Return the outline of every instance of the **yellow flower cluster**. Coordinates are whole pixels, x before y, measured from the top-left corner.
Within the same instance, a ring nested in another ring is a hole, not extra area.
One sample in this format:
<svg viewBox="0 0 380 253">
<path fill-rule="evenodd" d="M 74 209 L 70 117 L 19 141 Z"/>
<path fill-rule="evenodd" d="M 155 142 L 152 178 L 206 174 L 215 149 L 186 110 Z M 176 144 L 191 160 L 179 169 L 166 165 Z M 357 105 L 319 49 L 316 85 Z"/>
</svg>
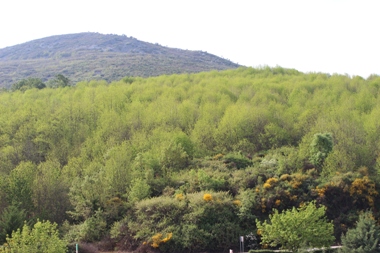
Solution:
<svg viewBox="0 0 380 253">
<path fill-rule="evenodd" d="M 120 203 L 122 202 L 120 198 L 116 197 L 114 197 L 112 198 L 108 200 L 107 199 L 107 204 Z"/>
<path fill-rule="evenodd" d="M 364 176 L 362 179 L 360 178 L 355 179 L 350 188 L 350 194 L 351 196 L 355 194 L 357 194 L 362 195 L 364 191 L 368 192 L 371 195 L 376 195 L 378 194 L 376 190 L 375 189 L 375 184 L 370 180 L 369 180 L 367 176 Z"/>
<path fill-rule="evenodd" d="M 180 201 L 184 199 L 184 195 L 181 193 L 177 194 L 176 193 L 175 198 Z"/>
<path fill-rule="evenodd" d="M 283 174 L 282 176 L 281 174 L 280 180 L 285 181 L 289 180 L 290 179 L 290 175 L 288 174 Z"/>
<path fill-rule="evenodd" d="M 165 243 L 171 239 L 172 237 L 172 233 L 168 233 L 166 237 L 161 240 L 161 242 Z"/>
<path fill-rule="evenodd" d="M 374 196 L 378 195 L 378 193 L 375 188 L 375 183 L 372 181 L 366 176 L 365 175 L 362 179 L 360 178 L 355 179 L 353 183 L 352 183 L 349 191 L 351 196 L 356 195 L 364 195 L 364 196 L 367 200 L 370 206 L 374 206 Z"/>
<path fill-rule="evenodd" d="M 300 187 L 307 178 L 307 176 L 305 175 L 301 175 L 303 174 L 295 173 L 297 174 L 293 174 L 292 179 L 290 183 L 290 185 L 293 187 L 291 188 L 298 189 Z"/>
<path fill-rule="evenodd" d="M 329 187 L 333 187 L 337 185 L 333 182 L 330 182 L 326 184 L 320 188 L 318 185 L 314 190 L 314 192 L 316 192 L 317 193 L 319 197 L 324 197 L 325 195 L 325 193 Z"/>
<path fill-rule="evenodd" d="M 160 233 L 155 234 L 157 235 L 152 236 L 152 242 L 151 246 L 154 248 L 158 248 L 161 241 L 162 234 Z"/>
<path fill-rule="evenodd" d="M 203 199 L 207 202 L 212 201 L 212 195 L 207 193 L 205 195 L 204 193 Z"/>
<path fill-rule="evenodd" d="M 266 209 L 266 202 L 267 202 L 266 198 L 262 198 L 261 201 L 262 214 L 263 213 L 265 213 Z"/>
<path fill-rule="evenodd" d="M 219 160 L 224 157 L 224 155 L 219 153 L 220 154 L 215 155 L 213 158 L 213 160 Z"/>
<path fill-rule="evenodd" d="M 152 242 L 151 246 L 154 248 L 158 248 L 159 247 L 161 243 L 165 243 L 171 239 L 172 237 L 172 233 L 168 233 L 166 237 L 162 239 L 160 238 L 162 238 L 162 234 L 160 233 L 155 234 L 157 235 L 152 236 Z"/>
<path fill-rule="evenodd" d="M 324 197 L 327 187 L 325 186 L 321 188 L 320 188 L 317 186 L 315 190 L 317 193 L 319 197 Z"/>
<path fill-rule="evenodd" d="M 265 189 L 271 188 L 274 184 L 278 182 L 278 179 L 276 178 L 270 178 L 268 179 L 267 179 L 263 186 Z"/>
<path fill-rule="evenodd" d="M 234 199 L 233 204 L 237 206 L 241 206 L 241 201 L 239 200 L 235 200 Z"/>
</svg>

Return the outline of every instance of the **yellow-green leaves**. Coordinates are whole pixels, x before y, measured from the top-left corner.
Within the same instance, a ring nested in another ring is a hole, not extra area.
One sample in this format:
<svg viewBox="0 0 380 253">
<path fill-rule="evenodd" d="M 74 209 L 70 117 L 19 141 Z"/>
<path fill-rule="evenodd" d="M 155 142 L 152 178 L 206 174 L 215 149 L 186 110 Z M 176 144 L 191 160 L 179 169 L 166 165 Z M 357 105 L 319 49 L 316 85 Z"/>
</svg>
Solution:
<svg viewBox="0 0 380 253">
<path fill-rule="evenodd" d="M 13 232 L 11 237 L 7 237 L 7 245 L 3 248 L 0 247 L 0 253 L 11 253 L 15 252 L 20 253 L 65 253 L 67 252 L 66 242 L 60 239 L 57 228 L 57 224 L 53 224 L 48 221 L 38 221 L 33 227 L 29 227 L 26 223 L 23 227 L 22 230 L 18 229 L 17 231 Z"/>
<path fill-rule="evenodd" d="M 333 230 L 333 224 L 326 220 L 325 215 L 326 208 L 323 206 L 317 207 L 314 201 L 308 204 L 305 204 L 298 208 L 294 207 L 281 213 L 274 209 L 274 214 L 270 215 L 270 223 L 266 221 L 262 223 L 256 219 L 257 228 L 260 232 L 263 245 L 268 244 L 273 247 L 280 245 L 284 249 L 288 249 L 294 252 L 304 245 L 312 247 L 320 247 L 329 246 L 334 241 Z"/>
</svg>

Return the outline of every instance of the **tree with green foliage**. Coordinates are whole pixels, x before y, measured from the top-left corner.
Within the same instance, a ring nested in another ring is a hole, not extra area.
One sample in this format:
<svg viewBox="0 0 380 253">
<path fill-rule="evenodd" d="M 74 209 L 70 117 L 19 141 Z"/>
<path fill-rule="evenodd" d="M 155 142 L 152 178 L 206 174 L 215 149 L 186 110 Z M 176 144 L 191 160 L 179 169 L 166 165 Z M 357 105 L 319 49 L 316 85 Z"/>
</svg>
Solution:
<svg viewBox="0 0 380 253">
<path fill-rule="evenodd" d="M 4 209 L 0 217 L 0 244 L 4 243 L 6 239 L 6 237 L 11 235 L 13 231 L 15 231 L 23 226 L 26 219 L 26 215 L 25 211 L 13 205 L 11 205 Z"/>
<path fill-rule="evenodd" d="M 28 89 L 36 88 L 38 89 L 42 89 L 46 87 L 45 83 L 39 78 L 35 78 L 29 77 L 30 78 L 23 79 L 16 83 L 12 84 L 11 89 L 13 91 L 19 90 L 24 91 Z"/>
<path fill-rule="evenodd" d="M 36 170 L 36 166 L 30 162 L 22 162 L 14 169 L 13 169 L 8 177 L 8 182 L 5 189 L 7 196 L 7 201 L 13 205 L 25 210 L 29 213 L 33 212 L 35 206 L 33 202 L 33 183 L 34 175 Z"/>
<path fill-rule="evenodd" d="M 70 85 L 70 80 L 68 78 L 61 74 L 58 74 L 54 77 L 56 78 L 51 79 L 47 82 L 47 86 L 53 88 L 65 87 Z"/>
<path fill-rule="evenodd" d="M 104 213 L 102 210 L 98 209 L 93 216 L 89 217 L 83 222 L 79 224 L 72 225 L 69 229 L 68 233 L 66 233 L 64 239 L 70 243 L 75 242 L 93 242 L 101 239 L 104 235 L 106 230 L 107 224 L 104 217 Z"/>
<path fill-rule="evenodd" d="M 312 141 L 310 145 L 310 160 L 313 165 L 319 168 L 322 166 L 324 161 L 333 148 L 333 141 L 331 133 L 319 133 L 315 134 Z"/>
<path fill-rule="evenodd" d="M 64 220 L 68 218 L 66 212 L 70 207 L 69 197 L 68 196 L 69 188 L 62 179 L 63 179 L 60 172 L 60 164 L 56 161 L 46 161 L 38 166 L 33 184 L 33 194 L 32 196 L 35 209 L 34 208 L 35 215 L 41 219 L 47 220 L 61 224 Z"/>
<path fill-rule="evenodd" d="M 7 244 L 2 248 L 0 248 L 0 253 L 15 253 L 13 252 L 22 253 L 66 253 L 67 249 L 66 242 L 59 238 L 59 234 L 57 229 L 57 225 L 53 224 L 48 221 L 38 221 L 32 228 L 25 224 L 21 230 L 19 229 L 13 232 L 11 237 L 7 237 Z"/>
<path fill-rule="evenodd" d="M 130 202 L 134 202 L 139 201 L 150 196 L 150 187 L 146 180 L 140 178 L 136 178 L 132 180 L 130 188 L 128 194 L 128 198 Z"/>
<path fill-rule="evenodd" d="M 377 224 L 371 212 L 366 212 L 361 214 L 355 228 L 349 229 L 345 235 L 342 235 L 342 248 L 338 251 L 341 253 L 380 253 L 379 241 L 380 233 L 380 228 Z"/>
<path fill-rule="evenodd" d="M 281 213 L 274 209 L 274 213 L 269 216 L 270 222 L 265 221 L 262 223 L 256 219 L 256 223 L 258 230 L 258 232 L 261 236 L 261 244 L 267 244 L 273 247 L 280 245 L 282 249 L 287 249 L 296 252 L 303 246 L 318 247 L 323 247 L 330 246 L 334 240 L 333 231 L 333 224 L 327 221 L 325 215 L 326 208 L 323 206 L 317 207 L 314 201 L 297 208 L 293 207 L 291 210 L 287 210 Z"/>
</svg>

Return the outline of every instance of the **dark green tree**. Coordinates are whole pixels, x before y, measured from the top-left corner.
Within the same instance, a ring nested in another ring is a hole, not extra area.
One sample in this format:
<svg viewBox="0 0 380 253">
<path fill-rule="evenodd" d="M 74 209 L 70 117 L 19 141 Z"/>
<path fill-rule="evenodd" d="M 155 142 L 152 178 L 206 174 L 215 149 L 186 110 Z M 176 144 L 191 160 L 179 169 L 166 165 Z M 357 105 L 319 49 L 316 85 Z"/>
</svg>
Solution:
<svg viewBox="0 0 380 253">
<path fill-rule="evenodd" d="M 7 241 L 6 240 L 6 235 L 11 236 L 12 232 L 18 230 L 16 229 L 22 228 L 26 219 L 26 215 L 25 211 L 20 209 L 17 207 L 13 205 L 11 205 L 4 209 L 0 217 L 0 244 L 2 244 Z"/>
<path fill-rule="evenodd" d="M 376 253 L 380 252 L 379 242 L 380 230 L 379 226 L 377 225 L 375 220 L 371 212 L 366 212 L 361 214 L 355 228 L 351 229 L 347 231 L 346 235 L 342 235 L 342 247 L 339 252 L 342 253 Z"/>
<path fill-rule="evenodd" d="M 47 86 L 52 88 L 65 87 L 70 85 L 70 80 L 68 78 L 61 74 L 58 74 L 54 77 L 56 78 L 51 79 L 47 82 Z"/>
<path fill-rule="evenodd" d="M 13 91 L 19 90 L 24 91 L 28 89 L 36 88 L 38 89 L 42 89 L 46 87 L 45 83 L 39 78 L 38 78 L 28 77 L 30 78 L 23 79 L 16 83 L 12 84 L 11 89 Z"/>
<path fill-rule="evenodd" d="M 333 148 L 333 141 L 331 133 L 319 133 L 315 134 L 312 141 L 310 145 L 310 162 L 319 169 L 322 166 L 324 161 Z"/>
</svg>

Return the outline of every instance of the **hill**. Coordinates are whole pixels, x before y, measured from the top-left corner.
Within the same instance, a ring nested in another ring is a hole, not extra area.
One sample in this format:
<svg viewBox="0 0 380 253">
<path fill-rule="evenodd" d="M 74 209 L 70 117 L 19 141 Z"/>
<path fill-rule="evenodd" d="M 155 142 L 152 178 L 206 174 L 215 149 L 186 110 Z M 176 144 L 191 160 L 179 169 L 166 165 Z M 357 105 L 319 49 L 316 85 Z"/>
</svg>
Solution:
<svg viewBox="0 0 380 253">
<path fill-rule="evenodd" d="M 227 60 L 205 52 L 176 49 L 141 41 L 131 37 L 115 35 L 107 35 L 96 33 L 80 33 L 74 34 L 52 36 L 1 49 L 0 50 L 0 87 L 10 87 L 12 83 L 28 77 L 37 77 L 45 81 L 59 74 L 63 74 L 74 82 L 92 79 L 103 79 L 109 81 L 118 80 L 126 76 L 140 76 L 144 77 L 180 73 L 192 73 L 205 71 L 230 69 L 239 67 L 239 65 Z"/>
<path fill-rule="evenodd" d="M 336 244 L 341 244 L 341 236 L 354 227 L 361 211 L 371 210 L 376 221 L 380 220 L 380 175 L 380 77 L 374 75 L 366 79 L 344 75 L 317 73 L 304 73 L 291 69 L 265 67 L 258 69 L 240 67 L 232 70 L 124 79 L 110 83 L 103 81 L 78 82 L 76 86 L 8 91 L 0 91 L 0 246 L 6 239 L 6 234 L 37 220 L 57 223 L 63 237 L 72 246 L 80 242 L 80 252 L 123 250 L 130 252 L 224 252 L 228 249 L 238 250 L 237 237 L 244 235 L 245 249 L 261 248 L 262 230 L 257 229 L 275 213 L 306 207 L 306 203 L 314 202 L 324 207 L 327 220 L 333 224 Z M 305 231 L 305 220 L 295 219 L 286 227 L 298 227 Z M 324 229 L 324 236 L 331 236 L 331 230 Z"/>
</svg>

